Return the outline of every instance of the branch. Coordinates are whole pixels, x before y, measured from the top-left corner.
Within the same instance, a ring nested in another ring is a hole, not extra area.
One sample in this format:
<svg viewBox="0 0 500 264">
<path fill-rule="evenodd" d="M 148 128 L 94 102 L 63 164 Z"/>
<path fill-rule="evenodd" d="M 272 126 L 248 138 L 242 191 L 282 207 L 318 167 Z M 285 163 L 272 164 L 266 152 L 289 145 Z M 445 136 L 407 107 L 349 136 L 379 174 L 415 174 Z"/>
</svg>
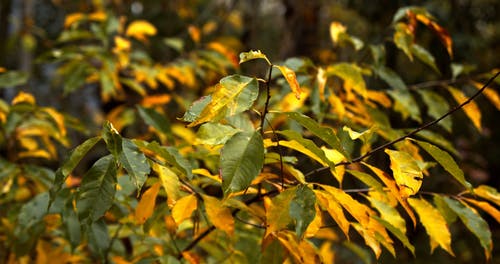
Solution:
<svg viewBox="0 0 500 264">
<path fill-rule="evenodd" d="M 268 112 L 269 102 L 271 97 L 270 92 L 270 88 L 271 76 L 273 67 L 272 63 L 269 67 L 268 77 L 266 83 L 266 89 L 267 97 L 265 103 L 264 110 L 262 111 L 261 118 L 261 134 L 263 137 L 264 133 L 264 126 L 266 118 L 266 116 Z"/>
<path fill-rule="evenodd" d="M 403 140 L 416 134 L 421 131 L 426 129 L 434 125 L 440 121 L 445 118 L 464 107 L 464 106 L 468 104 L 484 91 L 500 74 L 500 70 L 492 77 L 487 81 L 485 85 L 474 94 L 462 103 L 456 106 L 440 117 L 423 125 L 423 126 L 417 128 L 405 135 L 384 144 L 350 161 L 342 162 L 335 164 L 335 167 L 339 166 L 343 166 L 359 162 L 375 153 L 395 144 Z M 321 167 L 310 172 L 305 175 L 306 177 L 322 171 L 330 169 L 330 167 Z"/>
</svg>

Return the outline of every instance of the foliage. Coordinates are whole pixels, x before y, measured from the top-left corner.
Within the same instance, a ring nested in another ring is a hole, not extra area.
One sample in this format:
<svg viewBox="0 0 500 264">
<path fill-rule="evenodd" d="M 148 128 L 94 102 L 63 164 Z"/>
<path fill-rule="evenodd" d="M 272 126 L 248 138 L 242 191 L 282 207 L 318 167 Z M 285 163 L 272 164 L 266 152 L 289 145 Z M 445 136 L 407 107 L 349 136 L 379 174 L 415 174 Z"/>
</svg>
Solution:
<svg viewBox="0 0 500 264">
<path fill-rule="evenodd" d="M 416 258 L 422 245 L 411 239 L 418 229 L 427 232 L 431 253 L 439 247 L 454 257 L 458 250 L 452 244 L 457 238 L 456 228 L 463 227 L 478 241 L 487 260 L 492 259 L 493 241 L 490 226 L 500 221 L 498 189 L 486 185 L 474 186 L 460 167 L 460 155 L 449 137 L 456 128 L 448 116 L 462 110 L 478 132 L 482 131 L 481 108 L 472 99 L 484 91 L 497 108 L 498 96 L 491 83 L 499 74 L 493 71 L 473 76 L 457 71 L 453 79 L 428 85 L 407 85 L 394 69 L 387 67 L 384 45 L 369 45 L 351 34 L 341 22 L 332 22 L 329 31 L 334 47 L 372 54 L 369 61 L 332 61 L 326 64 L 316 64 L 308 58 L 292 58 L 276 63 L 260 51 L 241 52 L 237 61 L 235 40 L 212 38 L 208 23 L 202 28 L 188 26 L 188 39 L 164 39 L 163 43 L 182 55 L 171 61 L 155 61 L 147 51 L 158 33 L 157 27 L 144 19 L 128 21 L 109 10 L 96 8 L 94 12 L 68 14 L 56 45 L 39 58 L 40 63 L 57 64 L 57 78 L 67 95 L 97 85 L 102 103 L 113 103 L 100 132 L 68 151 L 71 145 L 67 130 L 85 131 L 85 125 L 51 107 L 38 106 L 32 94 L 20 92 L 10 103 L 0 100 L 2 188 L 0 199 L 0 257 L 7 262 L 55 259 L 61 262 L 100 262 L 133 263 L 140 261 L 166 263 L 234 262 L 239 263 L 329 263 L 341 259 L 339 250 L 347 250 L 369 263 L 387 253 L 399 260 L 403 246 Z M 417 30 L 425 27 L 438 37 L 449 56 L 453 56 L 451 36 L 425 8 L 405 6 L 394 15 L 390 41 L 411 61 L 420 60 L 431 71 L 439 72 L 435 58 L 416 38 Z M 5 88 L 27 83 L 27 74 L 3 69 L 0 75 L 0 87 Z M 268 68 L 265 77 L 249 73 L 239 66 L 261 64 Z M 438 180 L 454 186 L 445 192 L 435 187 Z M 184 116 L 176 119 L 168 112 L 173 109 L 182 109 Z M 476 94 L 469 95 L 461 90 L 475 86 Z M 87 168 L 83 160 L 94 160 Z M 77 167 L 83 167 L 84 173 L 78 174 Z M 393 126 L 395 120 L 404 127 Z"/>
</svg>

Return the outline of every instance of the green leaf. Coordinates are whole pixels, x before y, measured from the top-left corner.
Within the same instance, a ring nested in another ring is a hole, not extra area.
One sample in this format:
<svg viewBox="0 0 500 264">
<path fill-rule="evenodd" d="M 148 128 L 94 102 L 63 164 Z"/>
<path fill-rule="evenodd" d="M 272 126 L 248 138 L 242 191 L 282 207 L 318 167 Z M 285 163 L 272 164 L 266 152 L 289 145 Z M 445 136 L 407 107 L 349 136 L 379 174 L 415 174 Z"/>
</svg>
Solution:
<svg viewBox="0 0 500 264">
<path fill-rule="evenodd" d="M 389 200 L 389 198 L 385 197 L 386 193 L 382 191 L 382 193 L 375 193 L 378 195 L 372 196 L 373 192 L 369 192 L 370 196 L 365 196 L 370 202 L 373 208 L 377 209 L 380 214 L 382 219 L 386 221 L 399 230 L 402 234 L 406 234 L 406 223 L 397 210 L 394 206 L 389 204 L 388 201 L 384 201 L 376 196 L 380 196 L 384 197 L 383 199 Z"/>
<path fill-rule="evenodd" d="M 329 76 L 334 75 L 344 80 L 344 86 L 348 89 L 352 89 L 365 98 L 367 95 L 367 90 L 365 82 L 362 75 L 362 69 L 355 64 L 349 63 L 339 63 L 328 67 L 326 71 Z"/>
<path fill-rule="evenodd" d="M 252 181 L 260 172 L 263 166 L 264 158 L 264 148 L 262 136 L 256 131 L 254 132 L 240 132 L 235 134 L 224 146 L 221 152 L 220 163 L 220 168 L 222 179 L 222 188 L 225 195 L 243 190 L 249 187 Z"/>
<path fill-rule="evenodd" d="M 440 212 L 443 216 L 448 224 L 450 224 L 454 223 L 457 219 L 457 214 L 452 210 L 451 209 L 444 200 L 442 195 L 437 194 L 433 196 L 433 201 L 436 207 Z"/>
<path fill-rule="evenodd" d="M 39 224 L 43 221 L 43 217 L 47 214 L 48 210 L 49 202 L 49 192 L 42 192 L 34 197 L 33 199 L 23 205 L 20 210 L 17 221 L 19 228 L 24 229 L 30 228 L 32 226 Z"/>
<path fill-rule="evenodd" d="M 410 117 L 416 121 L 422 122 L 420 115 L 420 111 L 417 103 L 414 99 L 411 93 L 407 90 L 389 90 L 388 92 L 391 97 L 395 100 L 394 109 L 402 114 L 403 119 Z"/>
<path fill-rule="evenodd" d="M 29 75 L 27 73 L 16 71 L 7 71 L 5 72 L 0 74 L 0 88 L 7 88 L 25 84 L 27 83 Z"/>
<path fill-rule="evenodd" d="M 438 73 L 440 73 L 439 69 L 437 68 L 434 56 L 428 51 L 423 47 L 415 43 L 412 44 L 414 45 L 411 45 L 410 49 L 413 55 L 414 55 L 421 61 L 429 66 L 435 71 Z"/>
<path fill-rule="evenodd" d="M 122 151 L 119 156 L 119 160 L 121 164 L 132 178 L 133 179 L 138 190 L 140 190 L 147 178 L 147 176 L 150 172 L 150 167 L 145 156 L 133 142 L 132 140 L 123 138 L 122 143 Z"/>
<path fill-rule="evenodd" d="M 432 91 L 419 89 L 418 92 L 422 98 L 427 107 L 427 113 L 432 117 L 436 119 L 439 118 L 449 111 L 449 105 L 447 101 L 443 97 L 436 93 Z M 444 128 L 449 132 L 451 132 L 452 126 L 451 118 L 446 118 L 437 123 Z"/>
<path fill-rule="evenodd" d="M 491 252 L 493 248 L 492 237 L 489 227 L 486 221 L 478 214 L 473 210 L 469 207 L 464 205 L 458 201 L 452 199 L 447 197 L 443 197 L 444 200 L 449 207 L 457 214 L 460 219 L 464 224 L 479 240 L 482 247 L 484 248 L 486 257 L 489 260 L 491 256 Z"/>
<path fill-rule="evenodd" d="M 182 118 L 182 120 L 188 122 L 192 122 L 196 120 L 199 116 L 203 109 L 210 103 L 212 99 L 212 95 L 208 95 L 202 97 L 196 101 L 192 103 L 188 110 L 187 110 Z"/>
<path fill-rule="evenodd" d="M 287 227 L 292 221 L 290 214 L 290 203 L 295 196 L 295 188 L 289 188 L 272 198 L 268 208 L 266 208 L 266 217 L 268 226 L 266 230 L 266 236 L 276 231 L 279 231 L 287 228 Z"/>
<path fill-rule="evenodd" d="M 433 144 L 438 146 L 453 154 L 458 156 L 459 154 L 458 152 L 450 141 L 439 134 L 428 130 L 420 130 L 416 135 L 432 143 Z"/>
<path fill-rule="evenodd" d="M 396 90 L 404 90 L 406 89 L 406 85 L 399 75 L 391 69 L 384 66 L 381 66 L 377 67 L 373 67 L 374 72 L 384 81 L 392 88 Z"/>
<path fill-rule="evenodd" d="M 383 185 L 378 181 L 370 175 L 366 173 L 354 170 L 347 169 L 346 172 L 354 176 L 368 186 L 373 188 L 379 191 L 382 191 L 383 189 Z"/>
<path fill-rule="evenodd" d="M 412 60 L 413 62 L 413 54 L 411 51 L 411 45 L 412 47 L 414 41 L 414 37 L 411 33 L 411 31 L 405 23 L 397 23 L 395 26 L 395 31 L 393 36 L 393 40 L 396 46 L 400 49 L 407 55 L 411 62 Z"/>
<path fill-rule="evenodd" d="M 135 144 L 141 148 L 144 148 L 154 153 L 163 159 L 167 163 L 174 167 L 169 169 L 175 168 L 177 173 L 184 174 L 188 179 L 192 179 L 193 176 L 192 171 L 192 167 L 188 160 L 181 156 L 177 148 L 169 146 L 169 147 L 160 146 L 157 142 L 153 142 L 149 143 L 142 141 L 134 140 Z"/>
<path fill-rule="evenodd" d="M 171 141 L 173 138 L 170 123 L 170 121 L 163 115 L 157 112 L 155 109 L 151 108 L 145 108 L 141 106 L 138 105 L 137 108 L 140 115 L 146 124 L 152 127 L 162 134 L 167 136 Z"/>
<path fill-rule="evenodd" d="M 259 59 L 264 59 L 267 63 L 268 65 L 272 65 L 271 63 L 265 55 L 259 50 L 255 51 L 252 50 L 248 52 L 244 52 L 240 53 L 239 58 L 240 56 L 240 60 L 239 62 L 240 64 L 250 60 Z"/>
<path fill-rule="evenodd" d="M 349 157 L 348 154 L 342 146 L 339 139 L 335 133 L 331 128 L 322 126 L 317 122 L 311 118 L 307 116 L 297 112 L 287 112 L 286 115 L 290 118 L 294 120 L 307 129 L 316 136 L 322 140 L 326 143 L 331 147 L 337 150 L 342 153 L 345 157 Z"/>
<path fill-rule="evenodd" d="M 111 240 L 109 236 L 108 228 L 106 222 L 103 220 L 98 220 L 100 221 L 93 222 L 89 229 L 87 234 L 88 238 L 89 247 L 92 252 L 103 260 L 107 257 L 106 255 L 110 245 Z"/>
<path fill-rule="evenodd" d="M 225 125 L 219 123 L 215 123 L 209 122 L 201 125 L 196 134 L 197 138 L 196 139 L 195 144 L 204 144 L 213 146 L 216 145 L 224 144 L 235 134 L 239 131 L 231 126 Z"/>
<path fill-rule="evenodd" d="M 454 255 L 451 246 L 451 235 L 447 224 L 444 218 L 437 209 L 433 207 L 430 203 L 423 199 L 412 198 L 408 198 L 409 203 L 416 211 L 419 216 L 421 222 L 430 238 L 431 243 L 431 251 L 438 245 L 445 249 L 449 254 Z"/>
<path fill-rule="evenodd" d="M 122 138 L 118 132 L 109 121 L 106 121 L 103 127 L 102 137 L 106 143 L 107 148 L 115 158 L 118 158 L 120 154 L 122 151 Z"/>
<path fill-rule="evenodd" d="M 472 185 L 465 179 L 463 171 L 459 167 L 452 157 L 448 153 L 433 145 L 423 141 L 413 140 L 429 154 L 447 171 L 462 185 L 467 189 L 472 190 Z"/>
<path fill-rule="evenodd" d="M 415 249 L 408 239 L 408 237 L 399 229 L 394 226 L 390 223 L 381 218 L 376 216 L 371 216 L 379 222 L 394 235 L 397 239 L 401 241 L 405 247 L 409 249 L 415 258 Z"/>
<path fill-rule="evenodd" d="M 83 177 L 79 190 L 76 205 L 80 220 L 90 221 L 95 221 L 102 217 L 111 206 L 113 202 L 114 195 L 116 191 L 116 184 L 117 164 L 111 155 L 107 155 L 107 156 L 100 158 Z"/>
<path fill-rule="evenodd" d="M 210 121 L 215 122 L 227 116 L 238 114 L 249 109 L 257 98 L 259 89 L 257 79 L 240 75 L 232 75 L 230 76 L 224 77 L 216 87 L 215 91 L 212 95 L 212 99 L 203 109 L 195 121 L 189 124 L 188 127 L 192 127 Z"/>
<path fill-rule="evenodd" d="M 423 178 L 423 174 L 417 162 L 409 153 L 401 151 L 386 149 L 385 152 L 389 155 L 391 163 L 390 165 L 393 175 L 402 195 L 407 197 L 416 194 L 419 190 L 422 184 Z"/>
<path fill-rule="evenodd" d="M 296 189 L 294 198 L 290 201 L 289 213 L 290 217 L 295 221 L 295 231 L 298 238 L 302 239 L 304 233 L 309 225 L 315 217 L 316 213 L 315 206 L 316 202 L 316 198 L 314 192 L 310 188 L 305 185 L 299 185 Z"/>
<path fill-rule="evenodd" d="M 77 214 L 74 209 L 73 204 L 73 199 L 69 199 L 66 205 L 61 214 L 64 227 L 67 236 L 70 243 L 72 249 L 75 249 L 82 242 L 81 238 L 82 236 L 81 229 L 81 225 Z"/>
</svg>

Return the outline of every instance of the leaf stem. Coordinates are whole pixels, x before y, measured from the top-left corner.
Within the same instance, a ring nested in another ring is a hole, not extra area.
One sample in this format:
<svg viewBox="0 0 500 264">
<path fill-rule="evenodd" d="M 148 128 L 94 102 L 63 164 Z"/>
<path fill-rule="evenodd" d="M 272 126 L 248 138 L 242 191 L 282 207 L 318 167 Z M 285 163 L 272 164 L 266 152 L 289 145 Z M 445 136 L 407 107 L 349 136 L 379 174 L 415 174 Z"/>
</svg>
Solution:
<svg viewBox="0 0 500 264">
<path fill-rule="evenodd" d="M 407 134 L 396 139 L 386 143 L 360 156 L 349 161 L 342 162 L 335 164 L 335 167 L 339 166 L 343 166 L 359 162 L 375 153 L 380 151 L 418 133 L 419 132 L 428 128 L 434 125 L 440 121 L 445 118 L 464 107 L 464 106 L 468 104 L 484 91 L 500 74 L 500 71 L 499 71 L 485 83 L 481 89 L 480 89 L 465 101 L 460 104 L 456 106 L 440 117 L 421 126 L 413 130 Z M 306 177 L 322 171 L 330 169 L 330 167 L 321 167 L 310 172 L 305 175 Z"/>
<path fill-rule="evenodd" d="M 264 108 L 261 115 L 261 134 L 263 137 L 264 133 L 264 125 L 266 120 L 266 116 L 268 112 L 269 104 L 271 96 L 270 93 L 270 85 L 272 72 L 273 66 L 271 63 L 269 67 L 268 77 L 266 83 L 266 91 L 267 95 L 265 103 Z"/>
</svg>

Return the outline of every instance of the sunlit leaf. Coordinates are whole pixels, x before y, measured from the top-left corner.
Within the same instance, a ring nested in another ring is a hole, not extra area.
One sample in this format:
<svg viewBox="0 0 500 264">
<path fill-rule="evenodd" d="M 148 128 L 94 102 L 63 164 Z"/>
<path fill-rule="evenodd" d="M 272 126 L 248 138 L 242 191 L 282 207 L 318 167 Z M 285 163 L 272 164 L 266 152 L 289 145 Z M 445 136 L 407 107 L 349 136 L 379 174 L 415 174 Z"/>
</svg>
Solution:
<svg viewBox="0 0 500 264">
<path fill-rule="evenodd" d="M 493 248 L 492 235 L 487 223 L 484 219 L 473 210 L 459 202 L 448 197 L 443 197 L 444 200 L 453 211 L 457 214 L 460 219 L 464 224 L 479 240 L 481 245 L 485 251 L 486 259 L 491 259 L 491 252 Z"/>
<path fill-rule="evenodd" d="M 453 251 L 451 247 L 451 235 L 447 224 L 444 218 L 436 208 L 435 208 L 428 202 L 423 199 L 413 198 L 408 198 L 409 203 L 416 211 L 419 216 L 420 221 L 424 227 L 431 240 L 445 250 L 450 254 L 454 256 Z M 433 248 L 433 242 L 431 242 L 431 250 L 435 249 Z"/>
<path fill-rule="evenodd" d="M 132 140 L 127 139 L 123 138 L 122 143 L 122 151 L 119 156 L 119 160 L 121 164 L 132 178 L 138 190 L 140 190 L 147 178 L 147 176 L 150 172 L 150 167 L 145 156 L 134 143 Z"/>
<path fill-rule="evenodd" d="M 180 174 L 178 175 L 185 175 L 189 179 L 191 179 L 193 175 L 192 172 L 192 167 L 188 160 L 180 154 L 178 149 L 172 146 L 164 147 L 166 146 L 161 146 L 155 141 L 149 143 L 137 140 L 134 140 L 134 143 L 142 149 L 148 156 L 150 155 L 161 161 L 166 163 L 173 167 L 169 168 Z"/>
<path fill-rule="evenodd" d="M 292 257 L 295 263 L 299 263 L 310 264 L 319 263 L 320 259 L 316 252 L 315 248 L 311 244 L 308 240 L 298 240 L 294 233 L 287 231 L 282 231 L 277 234 L 277 237 L 280 242 Z"/>
<path fill-rule="evenodd" d="M 343 232 L 348 239 L 349 237 L 348 235 L 349 231 L 350 223 L 345 216 L 342 208 L 333 196 L 333 195 L 325 191 L 318 190 L 314 190 L 315 196 L 316 194 L 317 201 L 322 208 L 327 211 Z"/>
<path fill-rule="evenodd" d="M 345 171 L 354 176 L 368 186 L 380 191 L 384 190 L 382 184 L 375 179 L 370 175 L 366 173 L 360 171 L 352 170 L 347 170 Z"/>
<path fill-rule="evenodd" d="M 410 250 L 415 257 L 415 249 L 408 239 L 408 238 L 405 234 L 405 232 L 403 232 L 389 222 L 383 219 L 376 216 L 372 216 L 373 218 L 377 220 L 397 238 L 402 242 L 404 246 Z"/>
<path fill-rule="evenodd" d="M 340 63 L 329 66 L 326 71 L 327 75 L 330 76 L 334 75 L 340 78 L 344 81 L 344 87 L 348 90 L 352 89 L 365 98 L 367 95 L 367 91 L 365 82 L 362 75 L 362 69 L 355 64 L 347 63 Z"/>
<path fill-rule="evenodd" d="M 453 223 L 457 220 L 457 215 L 447 204 L 444 200 L 442 195 L 434 194 L 433 199 L 434 204 L 438 210 L 442 215 L 446 221 L 449 225 Z"/>
<path fill-rule="evenodd" d="M 463 186 L 468 189 L 472 189 L 472 185 L 465 179 L 463 171 L 459 167 L 452 157 L 446 152 L 433 145 L 426 142 L 414 140 L 417 144 L 421 147 L 429 154 L 447 171 Z"/>
<path fill-rule="evenodd" d="M 289 68 L 285 66 L 273 65 L 274 67 L 278 68 L 281 72 L 283 76 L 284 76 L 290 87 L 290 88 L 295 95 L 298 101 L 299 100 L 302 92 L 296 76 L 295 72 Z"/>
<path fill-rule="evenodd" d="M 147 40 L 147 36 L 151 36 L 156 35 L 157 31 L 156 27 L 149 22 L 145 20 L 136 20 L 131 23 L 128 26 L 125 33 L 126 36 L 130 36 L 142 41 L 146 41 Z"/>
<path fill-rule="evenodd" d="M 240 53 L 239 58 L 240 56 L 240 60 L 239 62 L 240 64 L 250 60 L 259 59 L 263 59 L 269 64 L 267 65 L 272 65 L 271 63 L 265 55 L 259 50 L 255 51 L 252 50 L 248 52 L 244 52 Z"/>
<path fill-rule="evenodd" d="M 481 124 L 481 113 L 478 106 L 475 101 L 470 101 L 469 103 L 462 108 L 465 113 L 470 119 L 476 128 L 480 131 L 482 131 Z M 460 104 L 467 100 L 468 99 L 466 95 L 461 91 L 453 87 L 449 86 L 448 85 L 448 90 L 451 94 L 457 103 Z"/>
<path fill-rule="evenodd" d="M 26 92 L 20 91 L 12 100 L 11 104 L 14 105 L 23 103 L 25 104 L 36 105 L 36 101 L 34 96 L 31 94 Z"/>
<path fill-rule="evenodd" d="M 292 221 L 290 214 L 290 203 L 295 195 L 295 188 L 289 188 L 279 194 L 271 199 L 267 199 L 267 202 L 265 202 L 266 215 L 267 223 L 266 236 L 272 233 L 286 228 Z"/>
<path fill-rule="evenodd" d="M 324 101 L 325 99 L 325 90 L 327 79 L 325 70 L 321 67 L 319 67 L 316 76 L 316 78 L 318 86 L 319 94 L 321 101 Z"/>
<path fill-rule="evenodd" d="M 494 188 L 490 186 L 484 185 L 480 185 L 474 189 L 474 194 L 475 194 L 480 197 L 490 201 L 494 203 L 498 206 L 500 206 L 500 193 Z"/>
<path fill-rule="evenodd" d="M 378 211 L 379 211 L 381 218 L 386 221 L 399 230 L 404 234 L 406 234 L 406 223 L 404 219 L 400 215 L 397 210 L 393 206 L 375 198 L 370 195 L 371 196 L 367 196 L 367 198 L 370 202 L 372 206 L 373 207 Z"/>
<path fill-rule="evenodd" d="M 225 195 L 235 192 L 243 190 L 249 187 L 252 181 L 259 173 L 263 166 L 264 158 L 264 148 L 262 136 L 256 131 L 252 132 L 240 132 L 235 134 L 224 146 L 221 152 L 220 164 L 221 168 L 222 186 Z"/>
<path fill-rule="evenodd" d="M 178 177 L 171 169 L 166 166 L 161 165 L 157 163 L 153 163 L 152 168 L 158 175 L 161 181 L 161 183 L 165 190 L 167 194 L 167 202 L 169 206 L 173 206 L 177 200 L 180 196 L 180 191 L 181 185 L 180 181 Z"/>
<path fill-rule="evenodd" d="M 141 198 L 135 209 L 135 215 L 134 215 L 136 223 L 140 225 L 145 223 L 146 220 L 151 217 L 152 214 L 156 204 L 156 198 L 158 194 L 160 187 L 160 183 L 158 182 L 154 184 L 148 189 L 143 193 Z"/>
<path fill-rule="evenodd" d="M 320 185 L 325 191 L 332 195 L 337 202 L 344 208 L 362 225 L 368 225 L 370 216 L 373 212 L 365 205 L 352 198 L 351 196 L 342 190 L 332 186 L 324 185 Z"/>
<path fill-rule="evenodd" d="M 339 35 L 346 32 L 346 27 L 340 23 L 338 22 L 332 22 L 330 25 L 329 30 L 330 28 L 330 36 L 333 42 L 333 43 L 337 43 L 339 40 Z"/>
<path fill-rule="evenodd" d="M 493 88 L 489 87 L 486 87 L 482 92 L 487 99 L 495 106 L 497 110 L 500 110 L 500 96 L 497 91 Z M 484 86 L 482 85 L 484 84 L 476 82 L 472 82 L 472 85 L 479 90 L 480 89 Z"/>
<path fill-rule="evenodd" d="M 411 93 L 407 90 L 389 90 L 388 92 L 390 96 L 394 99 L 395 103 L 394 105 L 394 109 L 402 114 L 403 119 L 407 119 L 409 117 L 421 123 L 420 111 L 417 103 Z"/>
<path fill-rule="evenodd" d="M 80 220 L 87 220 L 96 221 L 103 216 L 106 211 L 110 208 L 113 202 L 117 181 L 116 177 L 117 171 L 117 165 L 114 159 L 111 155 L 107 155 L 107 156 L 100 158 L 83 177 L 76 202 L 76 206 Z"/>
<path fill-rule="evenodd" d="M 191 122 L 195 121 L 206 106 L 210 103 L 212 99 L 212 95 L 208 95 L 202 97 L 196 101 L 192 103 L 188 110 L 187 110 L 182 118 L 182 120 L 187 122 Z"/>
<path fill-rule="evenodd" d="M 299 185 L 295 191 L 295 195 L 291 201 L 289 207 L 289 211 L 290 217 L 294 220 L 295 224 L 295 230 L 297 237 L 302 238 L 304 233 L 309 225 L 315 217 L 316 212 L 315 210 L 316 198 L 313 191 L 305 185 Z"/>
<path fill-rule="evenodd" d="M 487 202 L 481 201 L 476 200 L 467 198 L 463 198 L 461 199 L 475 206 L 480 208 L 484 211 L 490 215 L 499 223 L 500 223 L 500 211 L 491 205 Z"/>
<path fill-rule="evenodd" d="M 226 116 L 227 115 L 234 115 L 247 110 L 252 106 L 258 95 L 258 84 L 257 79 L 239 75 L 232 75 L 223 78 L 217 86 L 215 91 L 212 95 L 212 99 L 203 109 L 196 120 L 189 124 L 188 127 L 192 127 L 209 121 L 217 121 Z"/>
<path fill-rule="evenodd" d="M 423 178 L 422 170 L 421 170 L 416 161 L 410 154 L 405 152 L 386 149 L 385 152 L 389 155 L 391 162 L 390 166 L 397 184 L 401 190 L 401 194 L 406 197 L 416 194 L 419 190 L 422 184 Z"/>
<path fill-rule="evenodd" d="M 205 208 L 209 219 L 216 228 L 222 230 L 231 237 L 234 233 L 234 220 L 231 214 L 231 210 L 227 207 L 223 206 L 222 202 L 218 199 L 207 195 L 202 195 L 205 204 Z"/>
<path fill-rule="evenodd" d="M 176 201 L 171 211 L 172 216 L 175 221 L 178 227 L 184 220 L 185 220 L 191 217 L 193 211 L 197 209 L 197 200 L 196 195 L 192 194 L 183 197 Z"/>
<path fill-rule="evenodd" d="M 451 36 L 450 35 L 447 31 L 447 30 L 442 27 L 434 21 L 434 17 L 430 16 L 428 12 L 420 12 L 416 13 L 416 19 L 424 24 L 436 34 L 445 47 L 450 57 L 453 57 L 452 42 Z"/>
</svg>

